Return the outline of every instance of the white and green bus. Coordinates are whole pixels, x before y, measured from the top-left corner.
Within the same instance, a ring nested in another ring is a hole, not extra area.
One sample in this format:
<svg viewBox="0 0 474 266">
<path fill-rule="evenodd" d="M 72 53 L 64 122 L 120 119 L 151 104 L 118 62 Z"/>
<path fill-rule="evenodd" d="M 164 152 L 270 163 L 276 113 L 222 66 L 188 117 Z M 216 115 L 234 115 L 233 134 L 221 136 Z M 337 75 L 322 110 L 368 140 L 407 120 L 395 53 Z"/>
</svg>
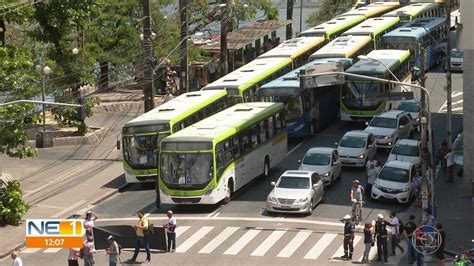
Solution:
<svg viewBox="0 0 474 266">
<path fill-rule="evenodd" d="M 253 102 L 237 104 L 164 139 L 161 143 L 159 167 L 160 178 L 159 182 L 161 202 L 171 204 L 215 204 L 223 200 L 226 204 L 230 199 L 232 194 L 259 176 L 268 176 L 270 168 L 276 165 L 286 156 L 287 148 L 287 138 L 283 103 Z"/>
<path fill-rule="evenodd" d="M 126 181 L 130 183 L 135 182 L 157 182 L 157 160 L 156 156 L 159 151 L 159 143 L 163 138 L 214 114 L 226 108 L 232 104 L 227 96 L 227 92 L 223 90 L 221 91 L 198 91 L 183 94 L 136 118 L 124 124 L 122 129 L 121 142 L 117 142 L 117 148 L 122 147 L 122 154 L 125 177 Z"/>
</svg>

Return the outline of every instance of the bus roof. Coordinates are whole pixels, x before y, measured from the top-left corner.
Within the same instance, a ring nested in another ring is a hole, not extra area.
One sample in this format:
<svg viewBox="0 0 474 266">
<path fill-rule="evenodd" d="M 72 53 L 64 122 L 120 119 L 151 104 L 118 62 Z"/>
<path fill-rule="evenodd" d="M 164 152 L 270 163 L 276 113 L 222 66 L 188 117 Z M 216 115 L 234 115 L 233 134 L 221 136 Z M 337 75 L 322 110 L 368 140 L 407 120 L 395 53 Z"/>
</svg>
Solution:
<svg viewBox="0 0 474 266">
<path fill-rule="evenodd" d="M 265 53 L 257 57 L 259 59 L 263 58 L 267 58 L 282 57 L 293 59 L 297 57 L 320 44 L 326 40 L 322 37 L 298 37 L 291 39 L 287 40 L 276 47 Z"/>
<path fill-rule="evenodd" d="M 401 19 L 397 17 L 378 17 L 376 18 L 372 18 L 365 21 L 350 29 L 342 34 L 343 36 L 352 35 L 370 35 L 374 34 L 376 35 L 397 24 Z"/>
<path fill-rule="evenodd" d="M 353 16 L 349 16 L 337 17 L 330 20 L 315 27 L 313 27 L 298 34 L 298 36 L 307 36 L 324 37 L 327 39 L 333 35 L 340 32 L 345 30 L 365 20 L 365 16 L 359 15 L 355 15 Z"/>
<path fill-rule="evenodd" d="M 311 59 L 316 58 L 338 58 L 340 57 L 345 58 L 349 58 L 355 53 L 359 50 L 366 45 L 371 42 L 371 37 L 367 36 L 354 36 L 351 35 L 347 36 L 342 36 L 338 37 L 314 53 L 310 57 Z"/>
<path fill-rule="evenodd" d="M 282 76 L 261 86 L 258 92 L 260 96 L 297 95 L 299 95 L 301 90 L 300 85 L 299 74 L 301 70 L 314 65 L 329 63 L 341 62 L 346 70 L 348 68 L 353 64 L 353 59 L 339 58 L 325 58 L 323 59 L 316 59 L 307 64 Z"/>
<path fill-rule="evenodd" d="M 414 20 L 410 23 L 406 24 L 403 26 L 385 34 L 384 34 L 383 38 L 386 40 L 393 38 L 405 37 L 407 39 L 409 38 L 417 40 L 428 34 L 430 32 L 442 25 L 446 22 L 444 18 L 419 18 Z M 401 41 L 403 39 L 397 39 L 397 41 Z"/>
<path fill-rule="evenodd" d="M 270 58 L 258 58 L 254 60 L 247 64 L 204 87 L 202 90 L 230 89 L 239 89 L 243 90 L 251 86 L 259 81 L 264 79 L 273 73 L 278 69 L 282 68 L 287 65 L 291 64 L 291 59 L 285 58 L 272 57 Z"/>
<path fill-rule="evenodd" d="M 418 18 L 414 20 L 410 23 L 403 26 L 404 27 L 411 27 L 424 28 L 430 31 L 431 31 L 446 23 L 446 20 L 443 18 L 431 17 L 427 17 L 429 18 Z"/>
<path fill-rule="evenodd" d="M 434 3 L 412 3 L 414 4 L 407 5 L 405 6 L 392 11 L 386 14 L 382 15 L 382 17 L 403 17 L 409 15 L 407 16 L 415 17 L 420 15 L 426 12 L 434 9 L 438 7 L 438 4 Z"/>
<path fill-rule="evenodd" d="M 260 102 L 252 102 L 250 103 L 243 103 L 237 104 L 229 108 L 192 125 L 164 139 L 162 143 L 171 142 L 201 142 L 205 141 L 217 143 L 226 138 L 234 134 L 238 131 L 271 114 L 282 110 L 284 107 L 282 103 Z"/>
<path fill-rule="evenodd" d="M 194 112 L 227 95 L 226 91 L 222 90 L 223 91 L 200 91 L 185 93 L 165 103 L 164 103 L 150 111 L 139 116 L 124 124 L 124 127 L 129 127 L 147 125 L 158 123 L 168 123 L 181 120 L 193 112 Z"/>
<path fill-rule="evenodd" d="M 365 74 L 369 73 L 372 75 L 379 75 L 388 72 L 387 67 L 392 70 L 402 62 L 403 62 L 409 58 L 410 54 L 409 50 L 373 50 L 366 56 L 375 60 L 364 60 L 360 60 L 348 69 L 345 71 L 349 73 Z M 376 60 L 380 60 L 383 64 L 377 61 Z"/>
<path fill-rule="evenodd" d="M 375 17 L 387 12 L 396 8 L 400 5 L 399 2 L 376 2 L 369 5 L 352 10 L 351 10 L 340 15 L 338 16 L 348 16 L 361 15 L 366 17 L 367 18 Z"/>
</svg>

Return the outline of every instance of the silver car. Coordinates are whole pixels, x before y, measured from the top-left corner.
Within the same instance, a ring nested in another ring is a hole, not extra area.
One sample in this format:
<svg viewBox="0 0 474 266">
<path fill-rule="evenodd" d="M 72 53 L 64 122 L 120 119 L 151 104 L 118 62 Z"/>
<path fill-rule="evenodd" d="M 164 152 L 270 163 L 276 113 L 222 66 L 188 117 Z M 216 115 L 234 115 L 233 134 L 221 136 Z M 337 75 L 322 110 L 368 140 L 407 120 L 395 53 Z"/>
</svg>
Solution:
<svg viewBox="0 0 474 266">
<path fill-rule="evenodd" d="M 387 148 L 391 149 L 398 139 L 404 139 L 412 138 L 414 133 L 414 122 L 410 114 L 404 111 L 398 110 L 391 110 L 374 117 L 370 122 L 364 131 L 372 133 L 375 137 L 377 144 L 378 148 Z"/>
<path fill-rule="evenodd" d="M 338 153 L 343 166 L 348 166 L 365 167 L 367 161 L 369 157 L 375 156 L 377 147 L 374 136 L 369 132 L 358 130 L 354 130 L 348 132 L 344 135 L 339 143 L 337 143 L 338 147 L 337 148 Z"/>
<path fill-rule="evenodd" d="M 303 213 L 312 214 L 314 207 L 319 203 L 324 201 L 325 197 L 325 193 L 324 184 L 320 177 L 316 172 L 308 171 L 291 170 L 283 173 L 280 177 L 277 182 L 270 182 L 274 187 L 267 197 L 266 206 L 267 212 L 296 213 Z"/>
<path fill-rule="evenodd" d="M 308 171 L 312 171 L 316 172 L 320 175 L 324 182 L 326 186 L 332 185 L 333 181 L 340 178 L 342 172 L 341 169 L 341 164 L 337 150 L 335 148 L 325 147 L 315 147 L 308 150 L 302 160 L 298 160 L 299 165 L 299 170 Z"/>
</svg>

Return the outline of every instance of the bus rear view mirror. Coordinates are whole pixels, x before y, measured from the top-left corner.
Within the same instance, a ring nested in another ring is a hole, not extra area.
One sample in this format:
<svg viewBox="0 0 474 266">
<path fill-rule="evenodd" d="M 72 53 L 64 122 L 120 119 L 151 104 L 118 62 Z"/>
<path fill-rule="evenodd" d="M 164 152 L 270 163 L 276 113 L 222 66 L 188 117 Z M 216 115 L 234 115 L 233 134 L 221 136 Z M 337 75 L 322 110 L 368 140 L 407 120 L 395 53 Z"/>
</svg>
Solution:
<svg viewBox="0 0 474 266">
<path fill-rule="evenodd" d="M 120 150 L 121 146 L 120 148 L 121 145 L 120 140 L 117 140 L 116 142 L 116 146 L 117 150 Z"/>
</svg>

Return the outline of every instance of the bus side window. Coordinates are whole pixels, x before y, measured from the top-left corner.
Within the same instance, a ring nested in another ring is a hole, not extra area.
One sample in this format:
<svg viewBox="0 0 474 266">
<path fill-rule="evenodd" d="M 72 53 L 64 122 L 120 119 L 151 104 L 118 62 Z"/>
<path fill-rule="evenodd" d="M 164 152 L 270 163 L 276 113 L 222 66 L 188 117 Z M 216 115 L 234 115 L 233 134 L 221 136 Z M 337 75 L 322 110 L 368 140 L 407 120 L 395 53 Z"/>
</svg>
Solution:
<svg viewBox="0 0 474 266">
<path fill-rule="evenodd" d="M 240 157 L 240 149 L 239 140 L 237 136 L 233 136 L 235 137 L 232 137 L 232 142 L 234 158 L 236 158 L 236 159 Z"/>
<path fill-rule="evenodd" d="M 266 141 L 268 138 L 268 128 L 266 124 L 266 121 L 264 120 L 260 122 L 260 137 L 261 143 L 267 142 Z"/>
<path fill-rule="evenodd" d="M 255 148 L 260 143 L 259 139 L 260 131 L 260 126 L 257 124 L 252 126 L 250 131 L 251 133 L 252 148 Z"/>
<path fill-rule="evenodd" d="M 274 124 L 274 120 L 273 116 L 271 116 L 267 118 L 268 136 L 270 138 L 272 138 L 274 133 L 275 128 L 274 130 L 275 125 Z"/>
<path fill-rule="evenodd" d="M 278 112 L 275 116 L 276 132 L 276 133 L 280 133 L 282 129 L 282 125 L 281 121 L 282 123 L 281 114 L 279 113 Z"/>
<path fill-rule="evenodd" d="M 217 163 L 217 168 L 219 172 L 225 165 L 225 163 L 223 151 L 223 144 L 222 142 L 216 145 Z"/>
<path fill-rule="evenodd" d="M 225 164 L 226 166 L 234 160 L 232 150 L 231 142 L 230 140 L 226 140 L 224 143 L 224 150 Z"/>
</svg>

